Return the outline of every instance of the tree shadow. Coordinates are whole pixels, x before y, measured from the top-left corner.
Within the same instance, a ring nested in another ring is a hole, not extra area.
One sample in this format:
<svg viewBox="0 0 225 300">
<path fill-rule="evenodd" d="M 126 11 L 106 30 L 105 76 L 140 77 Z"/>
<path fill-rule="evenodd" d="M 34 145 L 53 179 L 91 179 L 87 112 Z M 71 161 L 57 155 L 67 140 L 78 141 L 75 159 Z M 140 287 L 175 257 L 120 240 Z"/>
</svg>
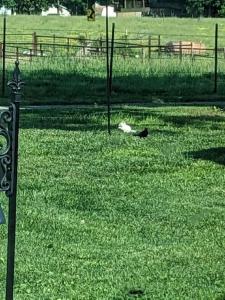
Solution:
<svg viewBox="0 0 225 300">
<path fill-rule="evenodd" d="M 124 115 L 129 114 L 129 116 L 133 118 L 138 121 L 144 121 L 147 117 L 152 117 L 161 121 L 166 124 L 170 123 L 171 124 L 176 127 L 179 128 L 186 126 L 191 126 L 197 128 L 209 128 L 213 130 L 217 130 L 224 129 L 225 123 L 225 115 L 220 115 L 216 112 L 210 112 L 209 114 L 193 115 L 189 114 L 183 115 L 168 115 L 168 113 L 155 109 L 149 111 L 142 107 L 143 108 L 133 109 L 134 108 L 128 109 L 122 109 L 118 110 L 118 113 L 124 113 Z"/>
<path fill-rule="evenodd" d="M 91 104 L 95 103 L 102 104 L 106 103 L 106 84 L 105 71 L 96 69 L 96 73 L 92 70 L 88 74 L 89 63 L 88 66 L 84 64 L 83 69 L 79 70 L 73 69 L 73 65 L 65 70 L 41 69 L 34 71 L 21 65 L 21 69 L 22 77 L 26 84 L 24 88 L 24 103 L 33 105 L 46 104 Z M 198 95 L 208 95 L 213 94 L 213 81 L 208 74 L 200 74 L 193 77 L 192 74 L 175 72 L 171 75 L 166 73 L 152 73 L 146 74 L 138 73 L 130 73 L 121 75 L 118 70 L 113 73 L 112 92 L 112 102 L 115 103 L 148 103 L 156 98 L 165 99 L 165 101 L 171 101 L 171 98 L 187 100 L 192 100 Z M 222 95 L 225 91 L 225 89 L 222 84 L 219 89 Z M 8 71 L 7 76 L 10 80 L 11 76 Z"/>
<path fill-rule="evenodd" d="M 199 159 L 204 160 L 211 161 L 221 165 L 225 166 L 225 147 L 217 147 L 213 148 L 203 149 L 199 151 L 195 151 L 186 153 L 186 155 L 190 156 L 195 159 Z"/>
<path fill-rule="evenodd" d="M 164 122 L 166 123 L 170 123 L 179 128 L 185 126 L 193 126 L 197 128 L 201 128 L 208 127 L 208 124 L 211 123 L 210 125 L 211 129 L 215 129 L 216 130 L 224 128 L 225 118 L 225 116 L 220 116 L 215 114 L 209 115 L 203 114 L 195 116 L 191 115 L 171 115 L 169 116 L 160 112 L 155 111 L 150 114 L 160 119 Z"/>
<path fill-rule="evenodd" d="M 72 131 L 108 131 L 107 116 L 107 109 L 104 107 L 90 107 L 80 108 L 68 107 L 66 108 L 57 108 L 53 109 L 49 108 L 45 109 L 22 109 L 20 116 L 20 127 L 24 129 L 56 129 Z M 168 135 L 172 136 L 177 134 L 175 131 L 163 128 L 163 125 L 158 125 L 158 129 L 152 128 L 154 129 L 149 128 L 149 125 L 147 121 L 144 123 L 142 118 L 146 119 L 150 114 L 150 112 L 143 112 L 142 108 L 135 110 L 127 108 L 128 109 L 120 109 L 116 108 L 111 110 L 111 118 L 112 118 L 110 127 L 113 131 L 113 129 L 118 129 L 118 125 L 120 121 L 126 121 L 126 119 L 132 117 L 133 121 L 132 124 L 128 122 L 131 127 L 136 130 L 143 129 L 144 127 L 148 127 L 151 135 Z M 118 114 L 120 114 L 121 120 L 113 123 L 113 118 Z M 140 120 L 142 121 L 141 126 L 139 124 Z"/>
<path fill-rule="evenodd" d="M 83 109 L 68 109 L 48 109 L 26 110 L 22 110 L 21 114 L 20 123 L 20 127 L 24 129 L 28 129 L 32 128 L 39 129 L 57 129 L 71 131 L 107 131 L 108 128 L 105 120 L 107 120 L 107 115 L 106 110 L 101 108 Z M 111 125 L 112 130 L 116 125 Z"/>
</svg>

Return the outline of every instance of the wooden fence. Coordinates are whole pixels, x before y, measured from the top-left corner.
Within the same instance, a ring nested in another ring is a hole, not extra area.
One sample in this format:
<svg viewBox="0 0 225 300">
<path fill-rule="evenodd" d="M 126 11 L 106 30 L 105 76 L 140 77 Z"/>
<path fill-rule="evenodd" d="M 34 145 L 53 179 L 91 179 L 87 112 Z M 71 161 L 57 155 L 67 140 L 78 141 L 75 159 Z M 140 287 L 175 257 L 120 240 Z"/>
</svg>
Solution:
<svg viewBox="0 0 225 300">
<path fill-rule="evenodd" d="M 29 59 L 31 62 L 34 57 L 43 57 L 52 56 L 57 57 L 61 56 L 68 57 L 84 57 L 92 55 L 105 55 L 106 49 L 106 41 L 104 36 L 100 34 L 97 39 L 88 39 L 85 35 L 81 35 L 74 37 L 70 36 L 50 35 L 38 35 L 35 31 L 32 34 L 16 35 L 16 41 L 13 41 L 13 34 L 10 35 L 10 41 L 5 44 L 6 58 L 19 59 Z M 148 35 L 144 37 L 130 37 L 126 34 L 119 38 L 115 39 L 114 46 L 114 55 L 121 56 L 125 59 L 128 57 L 132 57 L 144 59 L 168 58 L 172 56 L 178 56 L 181 62 L 183 58 L 189 56 L 193 59 L 198 57 L 213 58 L 215 55 L 215 47 L 209 47 L 195 46 L 201 44 L 197 42 L 180 40 L 173 42 L 172 47 L 169 47 L 168 43 L 162 44 L 161 35 Z M 216 50 L 221 58 L 225 59 L 225 47 L 221 47 Z M 3 54 L 3 41 L 0 41 L 0 58 Z"/>
</svg>

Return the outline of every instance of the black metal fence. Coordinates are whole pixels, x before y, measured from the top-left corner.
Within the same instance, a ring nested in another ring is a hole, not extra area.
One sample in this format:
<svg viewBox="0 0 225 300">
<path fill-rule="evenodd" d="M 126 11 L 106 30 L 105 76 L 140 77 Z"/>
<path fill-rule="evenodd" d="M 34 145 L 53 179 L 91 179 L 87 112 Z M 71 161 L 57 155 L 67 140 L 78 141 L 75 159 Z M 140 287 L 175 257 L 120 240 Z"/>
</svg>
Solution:
<svg viewBox="0 0 225 300">
<path fill-rule="evenodd" d="M 19 113 L 21 97 L 21 88 L 23 84 L 20 77 L 19 62 L 16 60 L 16 66 L 13 73 L 13 79 L 8 82 L 8 85 L 11 89 L 11 101 L 9 107 L 0 112 L 0 135 L 1 139 L 0 160 L 0 191 L 5 192 L 8 199 L 8 230 L 7 263 L 6 286 L 6 300 L 13 300 L 14 274 L 15 252 L 16 224 L 17 178 L 18 156 L 18 146 L 19 124 Z M 6 223 L 3 211 L 0 206 L 0 224 Z"/>
</svg>

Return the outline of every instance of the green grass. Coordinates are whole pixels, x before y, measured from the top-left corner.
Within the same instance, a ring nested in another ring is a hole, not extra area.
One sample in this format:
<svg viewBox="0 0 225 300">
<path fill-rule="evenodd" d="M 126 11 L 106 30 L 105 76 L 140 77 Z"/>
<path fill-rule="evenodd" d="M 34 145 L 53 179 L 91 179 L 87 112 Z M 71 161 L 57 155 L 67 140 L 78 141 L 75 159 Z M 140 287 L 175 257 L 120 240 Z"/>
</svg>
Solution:
<svg viewBox="0 0 225 300">
<path fill-rule="evenodd" d="M 21 116 L 17 234 L 15 299 L 22 300 L 90 299 L 103 300 L 135 299 L 135 293 L 144 293 L 140 299 L 225 299 L 225 283 L 224 252 L 225 242 L 224 177 L 225 153 L 224 138 L 225 115 L 222 109 L 215 107 L 159 107 L 151 108 L 122 106 L 113 109 L 112 126 L 112 136 L 107 135 L 107 118 L 104 110 L 100 108 L 85 110 L 73 109 L 40 111 L 42 110 L 23 111 Z M 117 130 L 117 124 L 123 119 L 135 128 L 140 129 L 146 126 L 150 129 L 150 137 L 142 140 L 123 134 Z M 4 281 L 6 237 L 6 226 L 1 225 L 0 230 L 0 299 L 4 298 Z M 1 203 L 6 211 L 7 201 L 2 195 Z"/>
<path fill-rule="evenodd" d="M 127 102 L 138 103 L 144 102 L 149 103 L 159 98 L 165 101 L 190 101 L 195 99 L 210 98 L 224 99 L 225 88 L 224 83 L 224 77 L 225 65 L 223 61 L 220 61 L 220 65 L 218 79 L 218 93 L 214 94 L 213 60 L 209 60 L 200 59 L 193 62 L 188 58 L 184 58 L 181 63 L 178 58 L 165 58 L 161 60 L 156 59 L 143 61 L 139 58 L 126 58 L 116 57 L 114 60 L 112 89 L 112 102 L 115 103 Z M 106 63 L 104 58 L 88 58 L 84 59 L 74 58 L 67 59 L 63 58 L 55 60 L 55 59 L 44 58 L 41 62 L 39 59 L 31 64 L 22 60 L 20 66 L 23 78 L 26 83 L 24 90 L 23 104 L 91 104 L 96 103 L 101 104 L 106 102 Z M 7 79 L 11 78 L 13 64 L 10 64 L 10 70 L 7 74 Z"/>
<path fill-rule="evenodd" d="M 152 52 L 152 58 L 148 60 L 148 49 L 145 47 L 145 58 L 142 58 L 142 49 L 132 49 L 131 57 L 114 57 L 113 74 L 113 86 L 112 101 L 116 103 L 131 102 L 149 102 L 159 98 L 166 101 L 189 100 L 204 98 L 224 99 L 224 76 L 225 68 L 223 51 L 219 53 L 218 77 L 218 92 L 214 95 L 214 52 L 208 51 L 209 57 L 205 58 L 197 57 L 193 60 L 184 56 L 182 62 L 177 57 L 173 57 L 163 54 L 159 60 L 157 52 Z M 30 63 L 28 58 L 20 57 L 21 72 L 26 82 L 26 86 L 24 90 L 25 98 L 24 103 L 29 104 L 92 103 L 105 103 L 106 93 L 106 65 L 105 58 L 95 57 L 76 57 L 77 49 L 71 48 L 68 53 L 67 49 L 55 51 L 59 57 L 34 58 Z M 170 40 L 176 41 L 185 40 L 196 42 L 202 42 L 211 49 L 214 47 L 214 31 L 215 23 L 219 23 L 219 48 L 224 48 L 225 20 L 205 18 L 199 20 L 183 18 L 158 18 L 145 17 L 141 18 L 114 18 L 109 20 L 109 27 L 111 31 L 111 23 L 115 22 L 116 30 L 115 37 L 120 38 L 127 32 L 129 41 L 135 42 L 133 38 L 143 38 L 147 44 L 147 38 L 150 34 L 154 37 L 161 34 L 161 46 Z M 10 34 L 22 33 L 27 35 L 23 38 L 28 42 L 32 42 L 31 33 L 35 31 L 37 35 L 64 36 L 77 37 L 85 35 L 89 38 L 98 40 L 105 33 L 105 19 L 98 16 L 95 22 L 88 22 L 85 17 L 75 17 L 67 18 L 31 16 L 12 16 L 7 19 L 7 29 Z M 6 62 L 7 74 L 7 79 L 10 79 L 16 50 L 10 48 L 14 57 Z M 15 36 L 9 35 L 6 42 L 15 41 Z M 73 45 L 77 46 L 79 44 L 76 40 Z M 53 37 L 47 41 L 53 43 Z M 123 50 L 115 49 L 116 53 Z M 48 46 L 43 46 L 44 52 Z M 56 39 L 56 43 L 63 41 Z M 20 36 L 18 41 L 23 41 Z M 0 22 L 0 30 L 3 23 Z M 156 40 L 153 44 L 157 44 Z"/>
<path fill-rule="evenodd" d="M 178 38 L 186 36 L 195 37 L 198 41 L 200 35 L 208 46 L 209 45 L 214 46 L 214 41 L 213 37 L 215 32 L 215 24 L 218 23 L 219 27 L 220 37 L 222 38 L 225 33 L 225 20 L 222 18 L 218 19 L 214 18 L 201 18 L 200 20 L 188 18 L 159 18 L 145 17 L 139 18 L 135 17 L 121 18 L 109 18 L 109 29 L 113 21 L 115 23 L 116 33 L 124 35 L 126 32 L 132 36 L 132 32 L 137 34 L 144 33 L 155 35 L 162 35 L 162 41 L 166 40 L 166 36 L 170 37 L 175 36 Z M 95 22 L 88 22 L 86 17 L 72 17 L 68 18 L 54 17 L 26 16 L 11 16 L 7 18 L 7 27 L 9 33 L 31 33 L 35 31 L 39 34 L 46 34 L 49 32 L 53 34 L 74 36 L 86 33 L 88 37 L 94 38 L 99 37 L 100 33 L 105 34 L 105 18 L 101 17 L 97 17 Z M 0 28 L 2 28 L 3 21 L 2 23 L 1 21 Z"/>
</svg>

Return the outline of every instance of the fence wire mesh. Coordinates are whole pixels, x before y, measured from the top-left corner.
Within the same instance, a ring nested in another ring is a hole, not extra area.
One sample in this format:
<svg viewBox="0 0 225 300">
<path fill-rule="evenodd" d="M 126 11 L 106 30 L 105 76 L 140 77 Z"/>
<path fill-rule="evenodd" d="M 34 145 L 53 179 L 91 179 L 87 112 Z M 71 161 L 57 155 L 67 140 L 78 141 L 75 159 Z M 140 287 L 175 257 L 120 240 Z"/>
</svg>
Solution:
<svg viewBox="0 0 225 300">
<path fill-rule="evenodd" d="M 218 36 L 170 35 L 128 32 L 116 32 L 113 51 L 114 57 L 113 74 L 112 97 L 114 102 L 127 101 L 140 101 L 152 98 L 191 98 L 212 94 L 215 89 L 215 79 L 219 94 L 224 94 L 225 52 L 225 38 Z M 26 91 L 27 98 L 32 98 L 35 92 L 36 101 L 44 102 L 48 98 L 60 97 L 60 101 L 95 102 L 103 102 L 105 97 L 106 60 L 106 36 L 102 33 L 94 33 L 94 38 L 85 32 L 71 32 L 65 36 L 56 29 L 57 34 L 47 31 L 36 29 L 16 34 L 9 28 L 7 33 L 5 49 L 6 57 L 6 63 L 11 60 L 19 59 L 23 65 L 27 82 L 32 82 L 30 89 Z M 3 42 L 0 35 L 0 56 L 2 57 Z M 215 37 L 217 41 L 217 48 L 215 44 Z"/>
</svg>

